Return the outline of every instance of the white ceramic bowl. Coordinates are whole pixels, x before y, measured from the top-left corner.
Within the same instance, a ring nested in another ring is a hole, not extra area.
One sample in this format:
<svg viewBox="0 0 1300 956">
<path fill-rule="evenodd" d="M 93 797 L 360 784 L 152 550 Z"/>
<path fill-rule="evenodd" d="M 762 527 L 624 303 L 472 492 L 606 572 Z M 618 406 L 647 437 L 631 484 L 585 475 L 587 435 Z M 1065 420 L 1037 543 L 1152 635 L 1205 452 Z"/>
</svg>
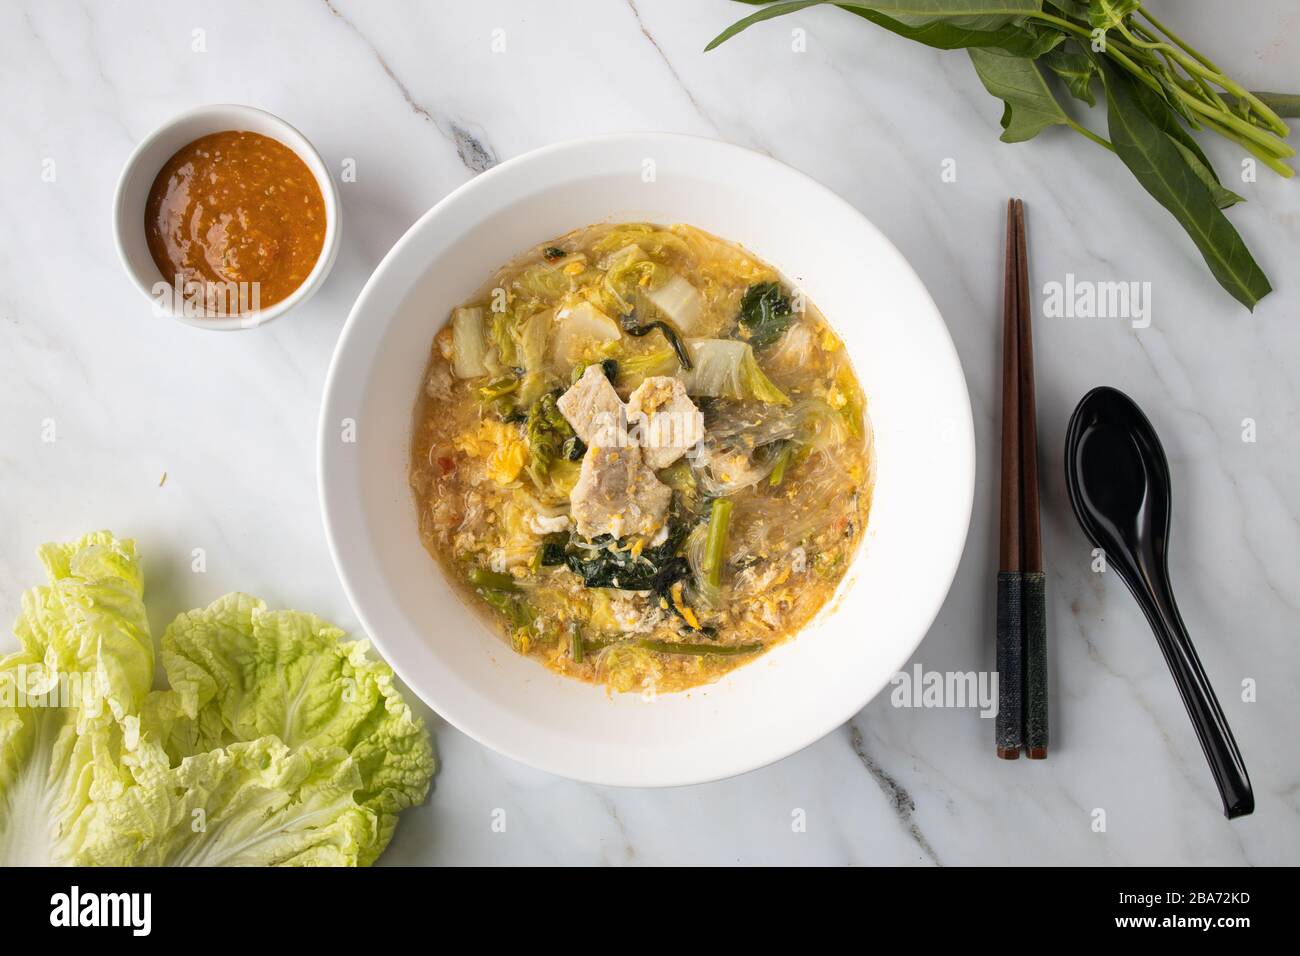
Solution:
<svg viewBox="0 0 1300 956">
<path fill-rule="evenodd" d="M 388 253 L 359 296 L 338 343 L 325 388 L 319 435 L 319 486 L 328 541 L 348 598 L 377 646 L 407 684 L 445 719 L 487 746 L 534 767 L 577 779 L 611 785 L 666 786 L 708 781 L 753 769 L 803 748 L 852 717 L 902 668 L 931 625 L 946 595 L 963 549 L 972 504 L 975 462 L 970 404 L 959 360 L 943 321 L 918 277 L 888 240 L 848 204 L 810 178 L 768 157 L 722 142 L 668 134 L 623 134 L 559 144 L 508 161 L 462 186 L 424 215 Z M 742 244 L 800 286 L 843 336 L 867 396 L 875 434 L 877 481 L 865 544 L 829 609 L 795 639 L 706 687 L 646 700 L 565 679 L 511 650 L 462 604 L 420 542 L 406 470 L 412 411 L 435 332 L 497 267 L 533 245 L 595 221 L 686 222 Z"/>
<path fill-rule="evenodd" d="M 114 203 L 114 225 L 116 245 L 122 264 L 138 288 L 153 304 L 156 312 L 205 330 L 234 330 L 258 326 L 279 317 L 306 300 L 319 288 L 332 266 L 338 250 L 340 234 L 340 206 L 337 189 L 325 163 L 310 142 L 290 124 L 268 112 L 248 106 L 221 104 L 196 107 L 170 120 L 144 139 L 130 155 L 119 178 Z M 149 251 L 144 226 L 146 201 L 156 176 L 166 162 L 181 148 L 203 135 L 232 130 L 253 132 L 275 139 L 297 154 L 313 174 L 321 191 L 326 217 L 326 229 L 322 250 L 311 273 L 292 294 L 265 309 L 240 315 L 203 317 L 187 315 L 172 301 L 158 295 L 157 286 L 170 280 L 162 276 Z"/>
</svg>

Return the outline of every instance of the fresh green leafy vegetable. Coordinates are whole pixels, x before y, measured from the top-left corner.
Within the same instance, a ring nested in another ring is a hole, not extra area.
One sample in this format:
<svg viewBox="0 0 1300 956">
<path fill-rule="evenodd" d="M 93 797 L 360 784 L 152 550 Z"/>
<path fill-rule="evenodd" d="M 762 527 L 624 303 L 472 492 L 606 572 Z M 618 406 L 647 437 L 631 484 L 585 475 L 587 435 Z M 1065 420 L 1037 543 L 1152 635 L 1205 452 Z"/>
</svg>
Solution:
<svg viewBox="0 0 1300 956">
<path fill-rule="evenodd" d="M 793 312 L 790 299 L 783 292 L 778 282 L 766 282 L 751 285 L 743 295 L 737 320 L 741 337 L 756 351 L 760 351 L 773 344 L 783 335 L 793 322 Z"/>
<path fill-rule="evenodd" d="M 120 858 L 150 865 L 243 865 L 345 863 L 370 864 L 390 842 L 400 811 L 424 800 L 434 765 L 426 731 L 400 695 L 390 668 L 369 658 L 367 641 L 346 642 L 344 632 L 310 613 L 270 609 L 258 599 L 237 592 L 177 617 L 162 636 L 162 660 L 171 690 L 154 692 L 141 709 L 142 744 L 125 759 L 137 783 L 122 796 L 134 826 L 117 828 L 114 850 L 103 862 Z M 192 821 L 198 814 L 208 823 L 203 831 L 184 825 L 160 834 L 157 820 Z"/>
<path fill-rule="evenodd" d="M 1096 105 L 1096 100 L 1092 88 L 1092 82 L 1096 74 L 1095 63 L 1084 54 L 1057 47 L 1038 58 L 1064 83 L 1075 98 L 1088 104 L 1089 108 Z"/>
<path fill-rule="evenodd" d="M 94 865 L 364 865 L 374 861 L 392 837 L 398 813 L 424 798 L 435 766 L 427 732 L 402 699 L 388 667 L 367 658 L 365 642 L 342 642 L 343 633 L 310 614 L 267 610 L 262 602 L 238 593 L 178 617 L 162 639 L 162 664 L 171 688 L 152 692 L 153 650 L 143 603 L 143 582 L 135 545 L 101 531 L 67 545 L 46 545 L 40 552 L 51 583 L 27 592 L 15 630 L 22 649 L 0 660 L 0 865 L 43 863 Z"/>
<path fill-rule="evenodd" d="M 710 50 L 753 24 L 810 7 L 833 3 L 906 37 L 945 49 L 952 49 L 976 45 L 1000 45 L 1006 42 L 1021 42 L 1017 31 L 1006 29 L 1015 15 L 1032 12 L 1039 7 L 1039 0 L 906 0 L 880 0 L 868 3 L 849 0 L 790 0 L 766 5 L 764 9 L 735 23 L 712 41 L 705 49 Z M 752 3 L 767 3 L 767 0 L 743 0 Z"/>
<path fill-rule="evenodd" d="M 121 786 L 121 722 L 135 718 L 152 682 L 154 662 L 153 645 L 143 603 L 143 580 L 135 544 L 99 531 L 66 545 L 44 545 L 38 552 L 50 583 L 25 592 L 14 631 L 21 649 L 0 659 L 0 866 L 70 865 L 85 861 L 89 846 L 108 840 L 117 821 L 111 808 L 91 794 L 106 794 Z"/>
<path fill-rule="evenodd" d="M 793 2 L 743 1 L 763 7 L 724 30 L 705 49 L 711 49 L 756 23 L 812 7 L 833 4 L 901 36 L 940 49 L 966 49 L 983 85 L 1003 102 L 1003 141 L 1028 141 L 1049 126 L 1062 125 L 1117 154 L 1152 195 L 1171 212 L 1201 252 L 1216 279 L 1229 293 L 1251 309 L 1271 287 L 1239 235 L 1220 211 L 1241 201 L 1240 196 L 1223 186 L 1210 163 L 1188 132 L 1206 128 L 1228 139 L 1285 178 L 1294 174 L 1287 162 L 1296 152 L 1285 140 L 1290 130 L 1282 118 L 1300 115 L 1300 94 L 1248 91 L 1159 20 L 1137 0 L 800 0 Z M 1059 80 L 1075 100 L 1093 106 L 1096 101 L 1093 84 L 1104 77 L 1110 141 L 1072 118 L 1048 80 Z M 1206 196 L 1215 210 L 1204 211 Z"/>
<path fill-rule="evenodd" d="M 1121 159 L 1147 191 L 1179 221 L 1192 239 L 1220 284 L 1249 309 L 1272 290 L 1268 280 L 1250 255 L 1244 243 L 1223 214 L 1210 190 L 1189 164 L 1178 143 L 1163 133 L 1142 111 L 1132 91 L 1133 81 L 1108 68 L 1104 75 L 1108 104 L 1111 141 Z"/>
<path fill-rule="evenodd" d="M 1031 140 L 1043 129 L 1052 125 L 1064 125 L 1091 137 L 1091 132 L 1080 126 L 1068 116 L 1047 83 L 1035 61 L 1011 55 L 996 49 L 975 48 L 967 51 L 982 83 L 988 92 L 1004 101 L 1004 110 L 1001 120 L 1003 130 L 1002 141 L 1010 143 Z"/>
<path fill-rule="evenodd" d="M 1279 117 L 1294 118 L 1300 117 L 1300 94 L 1290 94 L 1262 91 L 1253 91 L 1250 96 L 1266 105 Z M 1225 98 L 1230 101 L 1237 110 L 1244 110 L 1248 108 L 1248 101 L 1245 97 L 1239 98 L 1229 93 Z"/>
</svg>

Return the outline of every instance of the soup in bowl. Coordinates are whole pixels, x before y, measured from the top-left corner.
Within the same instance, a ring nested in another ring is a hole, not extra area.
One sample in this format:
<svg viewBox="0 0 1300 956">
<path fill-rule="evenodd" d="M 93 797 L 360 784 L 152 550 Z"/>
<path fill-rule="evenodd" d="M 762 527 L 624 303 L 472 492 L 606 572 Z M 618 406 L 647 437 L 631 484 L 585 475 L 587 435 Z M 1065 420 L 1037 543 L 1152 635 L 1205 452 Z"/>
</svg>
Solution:
<svg viewBox="0 0 1300 956">
<path fill-rule="evenodd" d="M 340 338 L 326 384 L 319 431 L 319 481 L 326 533 L 345 590 L 367 632 L 410 688 L 457 728 L 510 757 L 573 778 L 618 785 L 679 785 L 740 773 L 787 755 L 852 718 L 907 661 L 935 617 L 958 565 L 970 514 L 975 465 L 970 407 L 959 363 L 943 321 L 907 261 L 856 210 L 817 183 L 772 159 L 723 143 L 665 134 L 627 134 L 558 145 L 509 161 L 469 182 L 433 208 L 397 243 L 364 288 Z M 668 411 L 670 428 L 650 427 Z"/>
<path fill-rule="evenodd" d="M 448 575 L 518 653 L 535 658 L 557 673 L 651 696 L 710 682 L 793 636 L 827 603 L 851 562 L 868 521 L 872 469 L 863 395 L 840 337 L 800 291 L 744 248 L 689 226 L 627 223 L 594 225 L 539 244 L 498 271 L 437 333 L 415 413 L 411 450 L 411 481 L 422 539 Z"/>
</svg>

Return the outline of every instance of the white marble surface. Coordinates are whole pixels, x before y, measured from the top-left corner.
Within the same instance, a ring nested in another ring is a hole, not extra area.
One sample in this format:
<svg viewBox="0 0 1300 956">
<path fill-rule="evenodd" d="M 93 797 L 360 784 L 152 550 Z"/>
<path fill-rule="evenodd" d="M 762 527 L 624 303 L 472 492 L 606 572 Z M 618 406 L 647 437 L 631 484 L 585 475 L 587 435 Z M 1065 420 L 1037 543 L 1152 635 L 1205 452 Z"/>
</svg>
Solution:
<svg viewBox="0 0 1300 956">
<path fill-rule="evenodd" d="M 1292 438 L 1300 426 L 1300 185 L 1261 171 L 1259 183 L 1230 184 L 1250 200 L 1231 214 L 1278 289 L 1251 316 L 1220 292 L 1182 234 L 1111 156 L 1059 128 L 1019 147 L 997 142 L 998 105 L 980 87 L 963 53 L 943 54 L 901 41 L 831 8 L 764 25 L 706 56 L 703 43 L 746 9 L 723 0 L 401 3 L 330 0 L 110 3 L 33 0 L 0 8 L 0 551 L 0 617 L 13 619 L 21 589 L 38 579 L 35 546 L 104 526 L 139 539 L 146 556 L 151 614 L 159 631 L 174 613 L 237 587 L 356 626 L 327 555 L 315 497 L 314 424 L 327 361 L 353 299 L 379 258 L 419 214 L 486 164 L 565 138 L 618 129 L 667 129 L 719 137 L 769 153 L 817 177 L 861 209 L 910 257 L 950 323 L 971 386 L 981 464 L 970 544 L 946 606 L 913 660 L 933 670 L 981 670 L 991 664 L 1001 203 L 1014 192 L 1027 200 L 1035 284 L 1076 276 L 1152 282 L 1153 325 L 1137 331 L 1121 320 L 1038 319 L 1037 348 L 1055 721 L 1052 759 L 1008 764 L 992 758 L 992 726 L 966 710 L 901 710 L 879 697 L 846 726 L 791 758 L 737 780 L 667 792 L 593 789 L 532 771 L 485 750 L 431 716 L 443 764 L 431 801 L 404 819 L 387 863 L 1300 863 L 1300 651 L 1300 461 Z M 345 218 L 342 252 L 326 287 L 306 308 L 261 330 L 217 336 L 153 318 L 114 256 L 109 218 L 113 184 L 127 152 L 158 123 L 193 104 L 223 101 L 261 105 L 300 127 L 334 167 L 354 157 L 359 180 L 341 187 Z M 1171 680 L 1134 602 L 1113 575 L 1096 575 L 1064 496 L 1060 455 L 1067 413 L 1087 388 L 1106 382 L 1130 392 L 1151 415 L 1167 447 L 1176 482 L 1173 578 L 1185 615 L 1246 757 L 1258 799 L 1256 816 L 1228 824 Z M 1254 89 L 1300 88 L 1300 16 L 1287 0 L 1250 3 L 1250 16 L 1225 14 L 1214 0 L 1151 3 Z M 1228 177 L 1241 159 L 1227 143 L 1205 143 Z M 189 572 L 193 547 L 207 549 L 207 573 Z M 807 53 L 790 51 L 793 27 L 807 30 Z M 957 182 L 940 181 L 943 159 L 957 160 Z M 1258 442 L 1240 440 L 1245 417 L 1257 420 Z M 1245 678 L 1258 682 L 1258 702 L 1240 701 Z M 1092 832 L 1093 808 L 1107 810 L 1107 832 Z M 506 833 L 492 832 L 494 809 L 507 810 Z M 44 420 L 56 423 L 57 442 L 41 442 Z M 193 30 L 205 30 L 206 52 L 193 52 Z M 44 160 L 55 160 L 56 182 L 41 180 Z M 806 811 L 806 833 L 791 828 L 795 809 Z M 499 27 L 507 50 L 490 49 Z"/>
</svg>

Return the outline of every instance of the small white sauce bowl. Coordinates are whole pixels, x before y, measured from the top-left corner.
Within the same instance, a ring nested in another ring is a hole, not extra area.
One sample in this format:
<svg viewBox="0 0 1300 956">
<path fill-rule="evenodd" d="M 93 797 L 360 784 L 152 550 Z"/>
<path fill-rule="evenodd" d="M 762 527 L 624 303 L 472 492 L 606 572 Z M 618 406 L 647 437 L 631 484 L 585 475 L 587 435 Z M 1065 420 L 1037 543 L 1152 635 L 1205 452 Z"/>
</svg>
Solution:
<svg viewBox="0 0 1300 956">
<path fill-rule="evenodd" d="M 143 140 L 130 155 L 119 178 L 114 201 L 114 226 L 116 247 L 123 266 L 142 293 L 151 301 L 156 314 L 165 315 L 197 328 L 222 331 L 251 328 L 273 320 L 309 298 L 324 281 L 337 255 L 340 235 L 340 204 L 336 185 L 319 153 L 297 129 L 273 114 L 249 106 L 220 104 L 196 107 L 168 121 Z M 170 295 L 160 294 L 160 284 L 170 285 L 172 280 L 162 276 L 149 250 L 145 230 L 145 208 L 153 184 L 160 170 L 177 151 L 200 137 L 224 131 L 253 132 L 276 140 L 293 151 L 314 175 L 321 193 L 326 217 L 326 228 L 322 248 L 314 267 L 300 286 L 290 295 L 267 308 L 236 315 L 206 317 L 187 314 Z"/>
</svg>

